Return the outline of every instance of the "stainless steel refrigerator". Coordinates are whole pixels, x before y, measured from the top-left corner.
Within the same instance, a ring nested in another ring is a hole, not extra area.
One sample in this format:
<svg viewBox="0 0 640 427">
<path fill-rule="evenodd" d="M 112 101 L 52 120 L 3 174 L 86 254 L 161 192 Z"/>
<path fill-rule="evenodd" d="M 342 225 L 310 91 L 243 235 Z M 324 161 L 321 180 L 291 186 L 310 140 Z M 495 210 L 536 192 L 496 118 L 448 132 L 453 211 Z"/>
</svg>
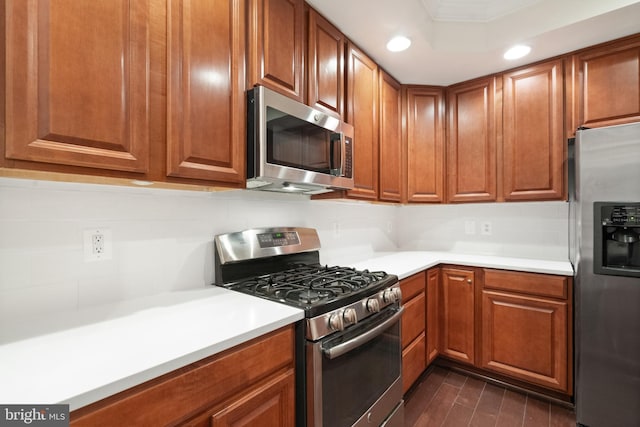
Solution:
<svg viewBox="0 0 640 427">
<path fill-rule="evenodd" d="M 575 143 L 575 186 L 570 202 L 570 257 L 575 269 L 575 391 L 577 424 L 591 427 L 619 427 L 640 426 L 640 123 L 577 131 Z"/>
</svg>

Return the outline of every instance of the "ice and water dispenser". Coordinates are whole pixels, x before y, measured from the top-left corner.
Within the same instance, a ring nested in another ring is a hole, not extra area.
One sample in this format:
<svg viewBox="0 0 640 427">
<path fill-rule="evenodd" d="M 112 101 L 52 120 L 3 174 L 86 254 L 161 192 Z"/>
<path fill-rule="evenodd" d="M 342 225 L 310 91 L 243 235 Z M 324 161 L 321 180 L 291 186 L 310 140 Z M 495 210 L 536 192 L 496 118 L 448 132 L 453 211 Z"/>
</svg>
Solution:
<svg viewBox="0 0 640 427">
<path fill-rule="evenodd" d="M 594 273 L 608 275 L 640 277 L 640 202 L 636 203 L 594 202 Z"/>
</svg>

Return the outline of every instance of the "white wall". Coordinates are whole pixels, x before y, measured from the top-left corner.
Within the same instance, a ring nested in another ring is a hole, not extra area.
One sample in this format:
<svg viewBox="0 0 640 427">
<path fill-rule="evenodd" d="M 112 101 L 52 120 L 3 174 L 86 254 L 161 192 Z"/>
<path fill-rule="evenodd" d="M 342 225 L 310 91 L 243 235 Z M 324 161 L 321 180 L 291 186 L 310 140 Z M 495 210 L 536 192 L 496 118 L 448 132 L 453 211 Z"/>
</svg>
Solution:
<svg viewBox="0 0 640 427">
<path fill-rule="evenodd" d="M 506 203 L 400 206 L 397 215 L 399 248 L 403 250 L 425 250 L 446 251 L 551 260 L 568 260 L 568 202 L 518 202 Z M 483 223 L 490 223 L 491 235 L 482 234 Z M 467 234 L 467 224 L 474 233 Z"/>
<path fill-rule="evenodd" d="M 331 201 L 311 201 L 303 196 L 231 191 L 213 193 L 51 182 L 0 178 L 0 320 L 63 311 L 170 291 L 205 287 L 213 283 L 213 235 L 262 226 L 308 226 L 318 229 L 322 245 L 321 263 L 343 264 L 365 258 L 375 251 L 395 250 L 395 236 L 388 226 L 394 222 L 395 207 L 355 202 Z M 83 230 L 95 227 L 111 229 L 114 253 L 111 260 L 83 262 Z"/>
<path fill-rule="evenodd" d="M 53 182 L 0 178 L 0 321 L 48 313 L 53 313 L 176 290 L 206 287 L 214 281 L 213 264 L 213 235 L 262 226 L 306 226 L 318 229 L 322 243 L 321 262 L 332 265 L 345 265 L 368 258 L 375 252 L 406 250 L 446 250 L 551 259 L 567 259 L 567 217 L 566 202 L 541 203 L 396 206 L 352 201 L 311 201 L 303 196 L 235 191 L 213 193 Z M 111 260 L 88 262 L 83 261 L 83 230 L 96 227 L 111 229 L 114 255 Z M 474 219 L 477 230 L 484 219 L 492 221 L 492 236 L 464 234 L 464 221 Z"/>
</svg>

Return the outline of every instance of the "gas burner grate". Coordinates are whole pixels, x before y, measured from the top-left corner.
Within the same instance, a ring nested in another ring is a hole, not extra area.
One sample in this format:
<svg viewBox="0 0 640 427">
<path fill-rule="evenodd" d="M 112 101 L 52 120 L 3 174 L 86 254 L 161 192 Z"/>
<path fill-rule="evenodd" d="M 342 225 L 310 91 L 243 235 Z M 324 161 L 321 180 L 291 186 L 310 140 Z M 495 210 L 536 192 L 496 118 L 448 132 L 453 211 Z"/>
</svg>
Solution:
<svg viewBox="0 0 640 427">
<path fill-rule="evenodd" d="M 332 267 L 312 264 L 310 265 L 296 265 L 286 270 L 254 278 L 235 284 L 232 288 L 254 295 L 291 303 L 298 305 L 312 305 L 332 301 L 350 294 L 355 294 L 378 282 L 386 277 L 385 272 L 371 272 L 367 270 L 360 271 L 350 267 Z"/>
</svg>

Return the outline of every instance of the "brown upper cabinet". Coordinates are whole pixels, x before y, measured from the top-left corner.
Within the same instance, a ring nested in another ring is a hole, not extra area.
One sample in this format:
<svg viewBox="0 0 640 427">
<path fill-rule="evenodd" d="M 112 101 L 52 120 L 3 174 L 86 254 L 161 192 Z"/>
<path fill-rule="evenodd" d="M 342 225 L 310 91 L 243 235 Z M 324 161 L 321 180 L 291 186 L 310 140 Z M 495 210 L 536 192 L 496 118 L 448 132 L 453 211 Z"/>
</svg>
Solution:
<svg viewBox="0 0 640 427">
<path fill-rule="evenodd" d="M 402 141 L 402 106 L 401 85 L 387 73 L 381 70 L 379 76 L 380 140 L 379 155 L 380 159 L 379 172 L 379 199 L 384 201 L 401 202 L 404 178 L 402 163 L 403 146 Z"/>
<path fill-rule="evenodd" d="M 181 2 L 176 0 L 128 2 L 92 2 L 73 0 L 61 5 L 57 2 L 7 1 L 4 11 L 6 34 L 6 131 L 4 135 L 7 167 L 188 183 L 219 183 L 240 187 L 244 181 L 245 159 L 244 123 L 245 53 L 246 13 L 244 1 Z"/>
<path fill-rule="evenodd" d="M 412 202 L 444 202 L 444 147 L 445 133 L 444 116 L 445 106 L 443 89 L 439 87 L 417 86 L 408 86 L 403 93 L 404 114 L 406 121 L 406 131 L 404 137 L 404 143 L 406 147 L 404 161 L 406 169 L 406 195 L 403 201 Z"/>
<path fill-rule="evenodd" d="M 354 160 L 354 189 L 347 192 L 348 197 L 373 200 L 378 200 L 378 169 L 379 161 L 378 130 L 378 69 L 377 64 L 353 44 L 348 43 L 348 71 L 347 122 L 354 126 L 353 156 Z"/>
<path fill-rule="evenodd" d="M 640 121 L 640 34 L 630 37 L 583 50 L 574 55 L 573 62 L 575 68 L 573 72 L 574 78 L 573 88 L 576 92 L 571 101 L 575 102 L 576 112 L 571 132 L 575 132 L 576 128 L 580 126 L 591 127 L 599 127 Z"/>
<path fill-rule="evenodd" d="M 308 47 L 307 56 L 308 60 L 307 73 L 307 105 L 337 116 L 342 118 L 344 111 L 345 67 L 345 48 L 346 40 L 344 35 L 334 26 L 314 10 L 309 8 L 308 23 Z"/>
<path fill-rule="evenodd" d="M 265 86 L 301 102 L 305 101 L 303 90 L 304 86 L 304 58 L 305 36 L 304 28 L 305 12 L 305 5 L 304 0 L 249 0 L 248 12 L 249 20 L 249 53 L 248 57 L 249 71 L 249 88 L 257 84 Z"/>
<path fill-rule="evenodd" d="M 497 195 L 496 163 L 497 159 L 497 131 L 501 114 L 500 95 L 496 95 L 499 81 L 494 75 L 486 78 L 478 79 L 449 87 L 447 91 L 448 97 L 447 177 L 447 201 L 452 202 L 481 202 L 496 201 Z"/>
<path fill-rule="evenodd" d="M 0 107 L 2 167 L 178 183 L 242 187 L 245 179 L 245 89 L 261 84 L 353 124 L 355 189 L 333 195 L 394 202 L 476 202 L 542 200 L 566 199 L 565 140 L 578 126 L 595 127 L 640 121 L 640 33 L 574 52 L 563 57 L 445 87 L 401 85 L 302 0 L 223 0 L 204 1 L 154 0 L 95 2 L 76 0 L 42 2 L 35 0 L 5 0 L 1 8 L 5 47 L 2 68 L 4 88 Z"/>
<path fill-rule="evenodd" d="M 82 1 L 48 2 L 10 0 L 5 2 L 4 22 L 6 55 L 5 130 L 5 155 L 9 159 L 140 173 L 145 173 L 149 170 L 150 66 L 149 60 L 151 45 L 149 34 L 151 8 L 148 0 L 133 2 L 118 0 L 103 2 Z"/>
<path fill-rule="evenodd" d="M 559 200 L 565 198 L 564 171 L 564 160 L 566 156 L 566 143 L 564 138 L 563 61 L 560 59 L 523 68 L 503 74 L 502 79 L 503 96 L 502 161 L 498 163 L 502 168 L 503 199 L 508 201 L 519 200 Z"/>
<path fill-rule="evenodd" d="M 244 71 L 245 41 L 245 0 L 223 0 L 192 2 L 172 0 L 168 3 L 167 72 L 167 172 L 169 176 L 207 180 L 243 183 L 245 178 L 245 75 Z"/>
</svg>

